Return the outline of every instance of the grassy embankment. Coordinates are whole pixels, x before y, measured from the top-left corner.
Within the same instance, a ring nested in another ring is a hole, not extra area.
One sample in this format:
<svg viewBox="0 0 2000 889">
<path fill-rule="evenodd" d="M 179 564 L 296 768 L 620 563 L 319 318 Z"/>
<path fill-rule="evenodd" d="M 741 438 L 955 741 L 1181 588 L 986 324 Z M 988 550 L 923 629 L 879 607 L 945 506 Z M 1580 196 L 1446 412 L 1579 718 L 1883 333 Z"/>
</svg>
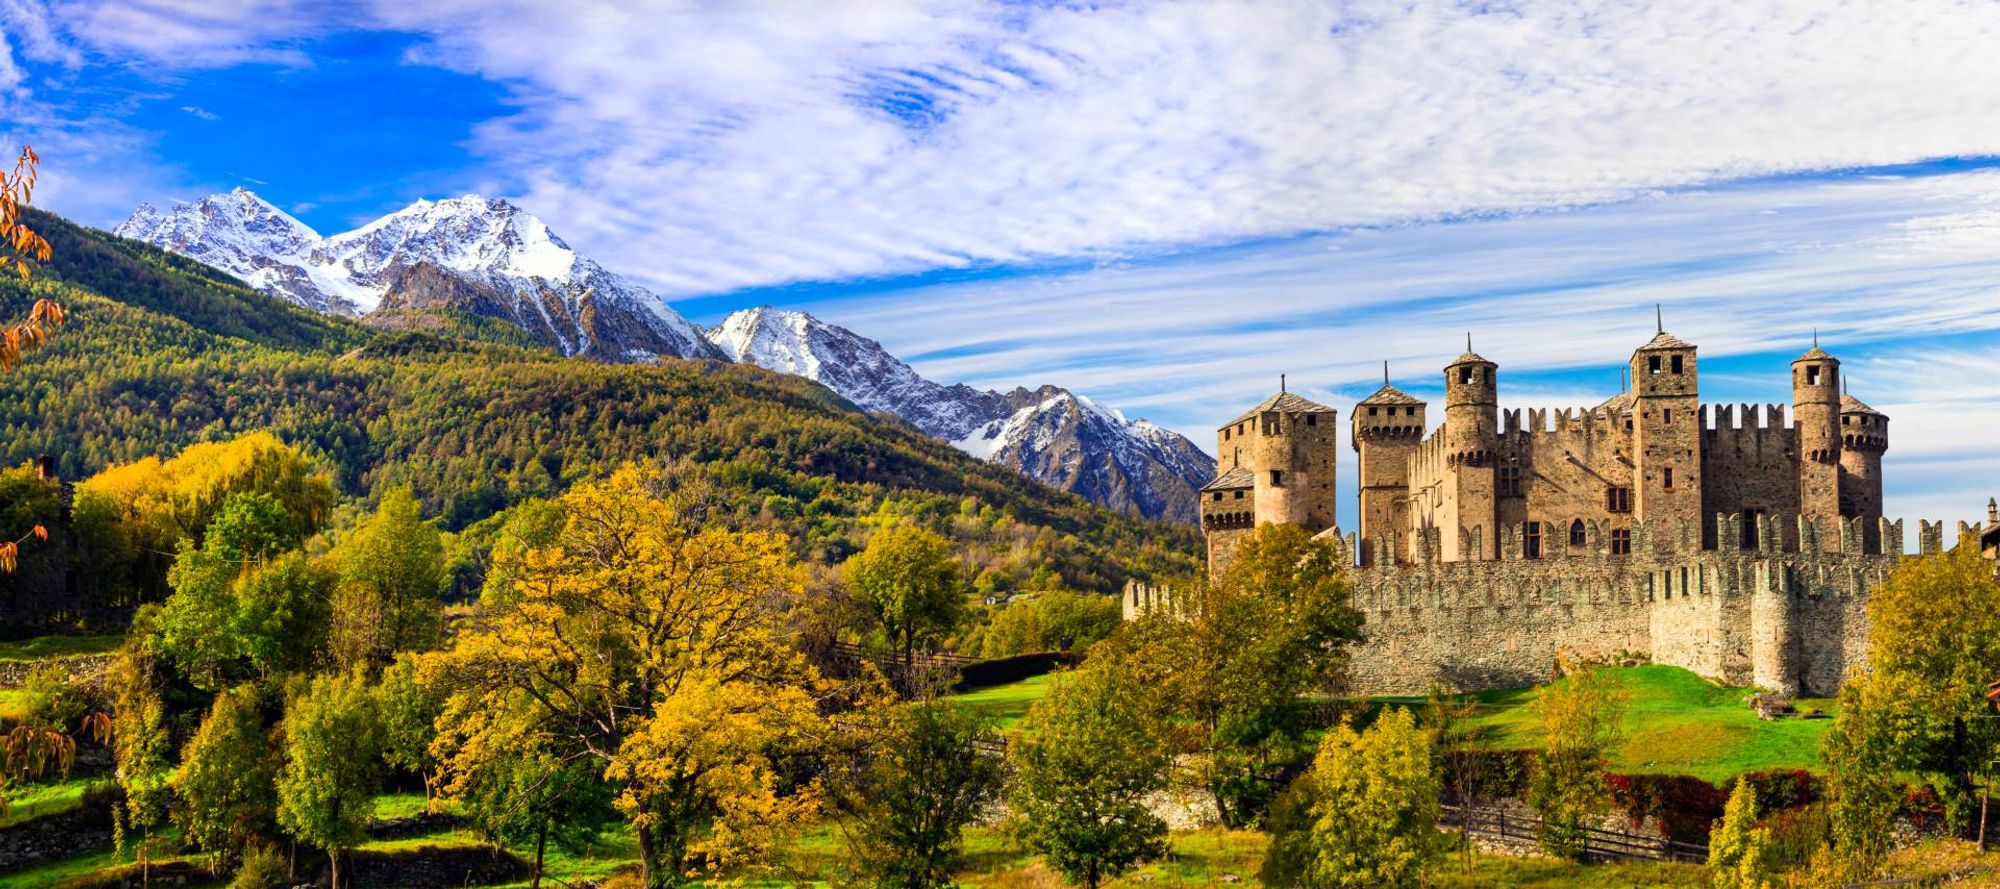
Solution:
<svg viewBox="0 0 2000 889">
<path fill-rule="evenodd" d="M 1744 772 L 1767 769 L 1816 767 L 1819 742 L 1833 720 L 1791 718 L 1764 722 L 1742 701 L 1754 689 L 1722 687 L 1680 667 L 1649 665 L 1613 670 L 1629 694 L 1622 724 L 1623 738 L 1611 757 L 1614 770 L 1630 773 L 1687 774 L 1718 784 Z M 1486 692 L 1474 696 L 1482 711 L 1473 724 L 1492 730 L 1486 743 L 1497 749 L 1534 749 L 1543 745 L 1534 713 L 1527 706 L 1533 695 L 1532 687 Z M 1833 713 L 1835 702 L 1823 699 L 1802 699 L 1795 702 L 1802 713 L 1816 707 Z"/>
</svg>

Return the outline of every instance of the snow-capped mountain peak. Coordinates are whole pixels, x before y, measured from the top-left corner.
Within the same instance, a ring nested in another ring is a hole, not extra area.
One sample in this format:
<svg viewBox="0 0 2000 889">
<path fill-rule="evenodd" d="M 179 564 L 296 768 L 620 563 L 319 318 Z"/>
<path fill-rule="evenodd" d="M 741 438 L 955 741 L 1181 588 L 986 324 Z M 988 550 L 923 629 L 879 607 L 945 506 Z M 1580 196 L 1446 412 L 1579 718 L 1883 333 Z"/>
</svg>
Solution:
<svg viewBox="0 0 2000 889">
<path fill-rule="evenodd" d="M 1130 421 L 1120 412 L 1058 386 L 1002 393 L 962 385 L 944 386 L 926 379 L 874 341 L 805 313 L 764 307 L 736 312 L 705 334 L 728 358 L 816 380 L 866 410 L 898 414 L 919 429 L 977 457 L 1010 466 L 1044 482 L 1122 510 L 1150 517 L 1194 521 L 1196 490 L 1213 475 L 1213 460 L 1184 438 L 1145 421 Z"/>
<path fill-rule="evenodd" d="M 113 232 L 195 258 L 242 278 L 250 286 L 319 311 L 351 315 L 445 310 L 484 315 L 516 324 L 565 354 L 624 360 L 656 356 L 717 357 L 698 331 L 650 291 L 578 254 L 537 217 L 506 200 L 471 194 L 435 201 L 424 199 L 349 232 L 324 237 L 244 188 L 162 210 L 143 205 Z"/>
</svg>

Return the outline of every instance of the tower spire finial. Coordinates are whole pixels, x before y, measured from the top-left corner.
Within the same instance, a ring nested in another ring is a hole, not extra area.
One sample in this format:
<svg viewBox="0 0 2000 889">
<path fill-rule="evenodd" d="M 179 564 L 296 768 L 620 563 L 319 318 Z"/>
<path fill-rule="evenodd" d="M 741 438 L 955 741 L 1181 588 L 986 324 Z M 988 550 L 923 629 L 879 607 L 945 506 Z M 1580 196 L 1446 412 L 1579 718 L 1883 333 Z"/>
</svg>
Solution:
<svg viewBox="0 0 2000 889">
<path fill-rule="evenodd" d="M 1817 327 L 1813 327 L 1813 347 L 1818 348 L 1820 344 Z"/>
<path fill-rule="evenodd" d="M 1663 309 L 1661 303 L 1656 303 L 1656 333 L 1664 333 L 1663 316 Z"/>
<path fill-rule="evenodd" d="M 1383 375 L 1384 385 L 1386 386 L 1390 384 L 1389 360 L 1384 360 L 1383 365 Z"/>
<path fill-rule="evenodd" d="M 1472 346 L 1472 335 L 1469 330 L 1466 335 L 1466 350 L 1469 354 L 1473 351 Z"/>
<path fill-rule="evenodd" d="M 1286 392 L 1286 374 L 1281 373 L 1281 394 Z"/>
</svg>

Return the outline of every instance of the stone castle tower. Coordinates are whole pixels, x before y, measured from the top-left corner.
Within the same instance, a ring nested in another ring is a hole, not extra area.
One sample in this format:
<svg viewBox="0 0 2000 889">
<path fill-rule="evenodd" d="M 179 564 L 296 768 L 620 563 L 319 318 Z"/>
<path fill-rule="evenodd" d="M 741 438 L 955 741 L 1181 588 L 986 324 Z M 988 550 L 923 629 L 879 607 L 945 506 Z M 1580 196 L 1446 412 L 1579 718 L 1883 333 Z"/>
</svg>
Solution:
<svg viewBox="0 0 2000 889">
<path fill-rule="evenodd" d="M 1336 501 L 1336 411 L 1285 391 L 1281 380 L 1281 391 L 1222 427 L 1217 432 L 1218 477 L 1201 490 L 1200 516 L 1206 533 L 1210 566 L 1225 565 L 1233 554 L 1238 537 L 1257 524 L 1290 522 L 1314 530 L 1333 526 Z"/>
<path fill-rule="evenodd" d="M 1211 574 L 1227 566 L 1242 536 L 1260 523 L 1289 522 L 1342 542 L 1355 564 L 1356 603 L 1367 615 L 1370 641 L 1356 654 L 1355 675 L 1363 691 L 1420 692 L 1437 680 L 1468 689 L 1520 683 L 1545 675 L 1557 654 L 1600 656 L 1637 652 L 1717 678 L 1789 691 L 1830 691 L 1865 652 L 1866 596 L 1903 551 L 1903 525 L 1882 519 L 1881 457 L 1888 445 L 1887 418 L 1844 391 L 1839 361 L 1816 344 L 1792 363 L 1792 425 L 1780 405 L 1704 405 L 1700 399 L 1697 347 L 1662 330 L 1629 356 L 1629 389 L 1589 409 L 1501 410 L 1497 364 L 1469 350 L 1444 368 L 1444 422 L 1427 434 L 1427 404 L 1389 383 L 1355 405 L 1350 432 L 1359 467 L 1357 534 L 1344 537 L 1334 525 L 1335 410 L 1282 390 L 1218 430 L 1218 477 L 1200 492 Z M 1944 523 L 1924 523 L 1919 543 L 1926 552 L 1942 548 Z M 1164 607 L 1172 593 L 1149 589 L 1127 611 Z"/>
</svg>

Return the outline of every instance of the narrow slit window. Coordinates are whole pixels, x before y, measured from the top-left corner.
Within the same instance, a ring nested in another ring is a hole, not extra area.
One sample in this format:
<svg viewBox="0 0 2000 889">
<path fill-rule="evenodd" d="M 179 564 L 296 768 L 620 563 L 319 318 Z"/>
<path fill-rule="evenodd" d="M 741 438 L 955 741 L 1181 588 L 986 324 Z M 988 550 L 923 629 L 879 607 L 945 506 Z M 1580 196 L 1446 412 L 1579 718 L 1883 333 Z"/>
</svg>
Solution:
<svg viewBox="0 0 2000 889">
<path fill-rule="evenodd" d="M 1542 526 L 1540 522 L 1529 522 L 1525 525 L 1524 548 L 1524 556 L 1529 559 L 1542 559 Z"/>
</svg>

